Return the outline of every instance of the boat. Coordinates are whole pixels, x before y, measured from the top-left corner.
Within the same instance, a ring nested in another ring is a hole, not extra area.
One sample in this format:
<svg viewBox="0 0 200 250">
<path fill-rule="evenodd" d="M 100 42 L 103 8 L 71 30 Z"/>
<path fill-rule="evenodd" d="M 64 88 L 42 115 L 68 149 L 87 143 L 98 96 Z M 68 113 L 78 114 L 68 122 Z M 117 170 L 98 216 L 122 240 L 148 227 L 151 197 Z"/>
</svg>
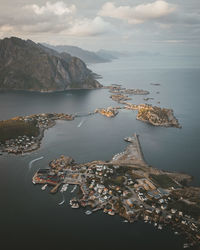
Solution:
<svg viewBox="0 0 200 250">
<path fill-rule="evenodd" d="M 112 216 L 116 215 L 115 214 L 113 211 L 109 211 L 108 214 Z"/>
<path fill-rule="evenodd" d="M 44 191 L 46 189 L 47 185 L 46 183 L 44 186 L 43 185 L 41 189 Z"/>
<path fill-rule="evenodd" d="M 128 223 L 128 220 L 123 220 L 124 223 Z"/>
<path fill-rule="evenodd" d="M 71 193 L 72 193 L 76 190 L 77 186 L 76 184 L 72 190 L 71 189 Z"/>
<path fill-rule="evenodd" d="M 78 203 L 74 203 L 70 206 L 73 208 L 79 208 L 79 204 Z"/>
<path fill-rule="evenodd" d="M 184 249 L 189 247 L 189 244 L 187 243 L 186 242 L 183 246 Z"/>
<path fill-rule="evenodd" d="M 64 204 L 65 200 L 64 200 L 60 202 L 59 205 L 60 205 Z"/>
<path fill-rule="evenodd" d="M 68 184 L 64 184 L 61 189 L 60 192 L 65 192 L 67 190 L 68 186 Z"/>
<path fill-rule="evenodd" d="M 88 210 L 84 213 L 87 215 L 93 214 L 92 213 L 92 211 Z"/>
</svg>

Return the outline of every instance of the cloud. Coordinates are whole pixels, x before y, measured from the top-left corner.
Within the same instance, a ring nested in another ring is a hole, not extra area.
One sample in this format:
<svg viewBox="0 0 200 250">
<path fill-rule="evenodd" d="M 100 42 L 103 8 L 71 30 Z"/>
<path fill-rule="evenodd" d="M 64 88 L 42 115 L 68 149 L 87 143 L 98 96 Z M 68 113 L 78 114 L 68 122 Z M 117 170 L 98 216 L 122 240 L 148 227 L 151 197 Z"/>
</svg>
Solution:
<svg viewBox="0 0 200 250">
<path fill-rule="evenodd" d="M 12 13 L 12 14 L 4 16 L 0 16 L 0 35 L 2 36 L 7 33 L 7 34 L 15 32 L 17 34 L 21 33 L 26 35 L 31 34 L 61 34 L 79 37 L 87 36 L 97 36 L 114 30 L 114 27 L 110 23 L 105 21 L 102 17 L 98 16 L 92 17 L 83 17 L 77 14 L 75 5 L 66 5 L 64 2 L 60 1 L 52 3 L 48 0 L 45 4 L 41 5 L 34 4 L 30 5 L 26 5 L 22 6 L 21 10 L 20 15 Z"/>
<path fill-rule="evenodd" d="M 168 15 L 175 11 L 176 8 L 175 5 L 170 4 L 163 0 L 158 0 L 152 3 L 143 4 L 135 6 L 122 6 L 116 7 L 114 3 L 110 2 L 105 3 L 102 7 L 103 8 L 99 11 L 99 15 L 102 16 L 114 18 L 124 20 L 131 24 L 137 24 L 144 23 L 145 21 L 158 19 L 160 18 Z"/>
<path fill-rule="evenodd" d="M 41 7 L 35 4 L 31 5 L 29 5 L 25 6 L 26 9 L 30 9 L 37 15 L 53 14 L 59 16 L 61 16 L 65 14 L 71 14 L 75 13 L 76 9 L 76 6 L 74 5 L 68 6 L 63 2 L 61 1 L 50 4 L 52 3 L 48 2 L 46 2 L 46 4 L 42 6 Z"/>
<path fill-rule="evenodd" d="M 113 30 L 113 26 L 109 23 L 103 20 L 101 17 L 98 16 L 93 19 L 89 19 L 85 18 L 84 19 L 76 20 L 72 25 L 66 32 L 68 33 L 66 34 L 77 36 L 95 36 L 106 33 L 112 30 Z"/>
</svg>

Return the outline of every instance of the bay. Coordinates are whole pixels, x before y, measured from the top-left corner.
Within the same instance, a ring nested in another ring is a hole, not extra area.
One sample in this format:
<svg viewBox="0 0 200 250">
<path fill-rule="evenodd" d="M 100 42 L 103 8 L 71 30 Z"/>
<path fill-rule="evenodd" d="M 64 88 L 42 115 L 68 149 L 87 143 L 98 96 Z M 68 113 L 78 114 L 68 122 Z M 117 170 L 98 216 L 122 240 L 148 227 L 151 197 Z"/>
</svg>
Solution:
<svg viewBox="0 0 200 250">
<path fill-rule="evenodd" d="M 176 115 L 183 129 L 154 127 L 136 120 L 136 111 L 122 111 L 112 120 L 99 115 L 78 118 L 73 121 L 59 121 L 56 126 L 45 132 L 45 136 L 39 150 L 24 156 L 14 156 L 8 155 L 0 156 L 0 184 L 1 212 L 0 216 L 1 226 L 1 241 L 7 244 L 7 250 L 18 246 L 24 249 L 32 245 L 38 248 L 44 246 L 45 248 L 60 247 L 68 249 L 127 249 L 131 248 L 138 249 L 182 249 L 183 239 L 179 236 L 174 235 L 170 229 L 158 230 L 151 225 L 140 222 L 134 224 L 122 223 L 122 218 L 115 216 L 108 216 L 100 212 L 87 216 L 84 213 L 83 209 L 73 210 L 69 205 L 71 186 L 65 195 L 66 202 L 61 206 L 57 205 L 62 199 L 61 194 L 51 195 L 47 191 L 42 191 L 40 186 L 34 186 L 31 181 L 33 175 L 38 168 L 43 168 L 48 166 L 49 161 L 63 154 L 72 156 L 78 162 L 85 162 L 98 159 L 103 160 L 109 160 L 115 154 L 123 150 L 127 145 L 123 138 L 134 133 L 139 134 L 145 158 L 149 164 L 161 169 L 188 173 L 195 177 L 193 181 L 194 185 L 200 185 L 200 168 L 198 164 L 200 159 L 199 148 L 200 135 L 199 130 L 200 118 L 198 113 L 200 84 L 199 86 L 200 72 L 199 68 L 163 68 L 138 65 L 130 57 L 110 63 L 90 65 L 91 69 L 104 77 L 100 81 L 106 85 L 117 83 L 129 88 L 140 88 L 151 91 L 149 97 L 156 98 L 148 103 L 173 108 Z M 0 92 L 0 119 L 7 119 L 14 116 L 48 112 L 81 113 L 86 113 L 100 107 L 117 106 L 109 97 L 110 95 L 106 89 L 99 90 L 81 90 L 56 93 Z M 133 103 L 144 103 L 143 96 L 133 96 Z M 45 157 L 30 166 L 29 162 L 42 156 Z M 151 82 L 160 83 L 160 86 L 149 85 Z"/>
</svg>

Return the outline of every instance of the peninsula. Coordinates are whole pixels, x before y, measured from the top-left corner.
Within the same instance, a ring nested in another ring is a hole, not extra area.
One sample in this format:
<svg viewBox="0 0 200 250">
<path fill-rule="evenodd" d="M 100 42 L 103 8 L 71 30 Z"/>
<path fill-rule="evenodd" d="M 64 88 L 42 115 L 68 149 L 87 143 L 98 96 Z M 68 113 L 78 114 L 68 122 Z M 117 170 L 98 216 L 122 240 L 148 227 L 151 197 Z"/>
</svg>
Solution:
<svg viewBox="0 0 200 250">
<path fill-rule="evenodd" d="M 49 128 L 55 125 L 57 120 L 65 120 L 69 121 L 74 119 L 74 116 L 66 114 L 60 113 L 62 114 L 52 113 L 46 113 L 48 114 L 29 115 L 31 116 L 16 117 L 9 120 L 4 121 L 0 121 L 0 150 L 3 152 L 18 154 L 21 154 L 33 151 L 39 148 L 42 139 L 44 135 L 44 131 Z"/>
<path fill-rule="evenodd" d="M 117 154 L 109 162 L 101 161 L 94 161 L 82 164 L 78 164 L 70 157 L 63 156 L 50 162 L 49 168 L 43 169 L 39 169 L 34 175 L 32 180 L 34 184 L 40 184 L 52 186 L 51 193 L 57 192 L 62 185 L 61 192 L 66 190 L 67 185 L 79 185 L 79 190 L 75 197 L 68 201 L 72 208 L 77 208 L 81 207 L 87 209 L 86 214 L 89 215 L 97 210 L 101 210 L 111 216 L 117 214 L 123 217 L 126 222 L 133 222 L 138 220 L 142 220 L 152 224 L 160 230 L 164 227 L 168 227 L 173 228 L 175 234 L 183 234 L 185 238 L 184 248 L 200 244 L 200 213 L 199 196 L 200 188 L 188 187 L 188 183 L 191 181 L 191 177 L 186 174 L 166 172 L 149 166 L 144 160 L 138 137 L 136 134 L 131 137 L 124 138 L 129 144 L 125 151 Z"/>
</svg>

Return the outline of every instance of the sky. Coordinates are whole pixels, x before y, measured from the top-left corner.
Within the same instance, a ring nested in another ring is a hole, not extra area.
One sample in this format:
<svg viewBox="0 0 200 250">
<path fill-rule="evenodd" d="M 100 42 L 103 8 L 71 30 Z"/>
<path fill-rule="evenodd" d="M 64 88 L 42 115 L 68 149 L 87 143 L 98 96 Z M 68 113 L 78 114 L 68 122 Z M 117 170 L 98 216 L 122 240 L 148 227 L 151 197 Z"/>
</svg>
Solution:
<svg viewBox="0 0 200 250">
<path fill-rule="evenodd" d="M 113 1 L 99 0 L 0 0 L 0 40 L 5 37 L 16 36 L 25 39 L 30 39 L 36 42 L 44 42 L 55 45 L 75 45 L 89 50 L 108 49 L 123 51 L 147 51 L 156 52 L 169 55 L 200 55 L 200 0 L 117 0 Z"/>
</svg>

